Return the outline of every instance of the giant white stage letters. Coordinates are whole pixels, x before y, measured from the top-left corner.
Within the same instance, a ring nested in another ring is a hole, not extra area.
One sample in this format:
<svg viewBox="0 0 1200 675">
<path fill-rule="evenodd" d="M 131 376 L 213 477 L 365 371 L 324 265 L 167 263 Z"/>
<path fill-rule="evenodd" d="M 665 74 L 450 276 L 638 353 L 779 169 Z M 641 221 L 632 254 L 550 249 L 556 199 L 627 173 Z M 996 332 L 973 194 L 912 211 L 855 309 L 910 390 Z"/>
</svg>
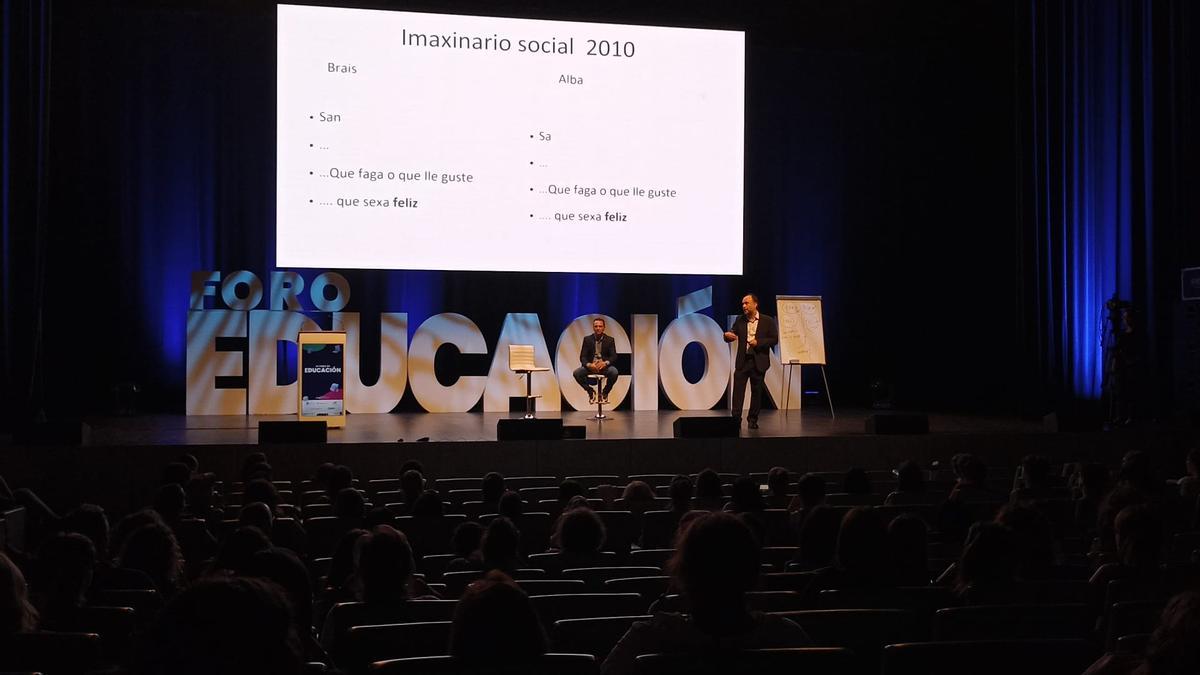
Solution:
<svg viewBox="0 0 1200 675">
<path fill-rule="evenodd" d="M 659 317 L 651 314 L 631 315 L 632 337 L 615 317 L 597 313 L 574 318 L 560 333 L 551 354 L 537 313 L 509 313 L 491 350 L 480 328 L 468 317 L 450 312 L 431 316 L 418 327 L 409 343 L 407 313 L 381 313 L 379 374 L 373 383 L 365 382 L 359 368 L 363 338 L 359 312 L 344 312 L 351 295 L 350 283 L 336 271 L 317 274 L 309 283 L 296 271 L 273 271 L 266 290 L 256 274 L 242 270 L 223 275 L 218 271 L 193 272 L 187 326 L 187 415 L 296 414 L 295 363 L 280 364 L 281 344 L 295 342 L 298 332 L 321 329 L 304 311 L 327 313 L 332 329 L 347 331 L 346 406 L 351 413 L 384 413 L 393 410 L 410 386 L 417 403 L 428 412 L 471 411 L 482 401 L 483 411 L 508 411 L 510 397 L 525 395 L 525 380 L 508 369 L 508 344 L 534 344 L 537 363 L 551 368 L 550 372 L 533 374 L 533 393 L 540 396 L 539 411 L 558 411 L 564 403 L 575 410 L 588 409 L 587 396 L 571 377 L 579 362 L 579 347 L 594 318 L 603 318 L 620 354 L 630 354 L 631 372 L 621 374 L 610 396 L 613 408 L 632 394 L 634 410 L 657 410 L 660 390 L 671 404 L 682 410 L 712 409 L 723 401 L 731 384 L 731 348 L 722 341 L 723 330 L 715 319 L 699 312 L 712 308 L 711 286 L 678 298 L 676 315 L 659 334 Z M 464 375 L 444 385 L 435 372 L 435 357 L 442 346 L 467 354 L 492 355 L 488 375 Z M 697 383 L 688 382 L 681 367 L 684 349 L 697 342 L 705 353 L 705 371 Z M 776 352 L 766 382 L 769 398 L 781 401 L 782 369 Z M 790 407 L 799 407 L 799 396 L 791 396 Z"/>
</svg>

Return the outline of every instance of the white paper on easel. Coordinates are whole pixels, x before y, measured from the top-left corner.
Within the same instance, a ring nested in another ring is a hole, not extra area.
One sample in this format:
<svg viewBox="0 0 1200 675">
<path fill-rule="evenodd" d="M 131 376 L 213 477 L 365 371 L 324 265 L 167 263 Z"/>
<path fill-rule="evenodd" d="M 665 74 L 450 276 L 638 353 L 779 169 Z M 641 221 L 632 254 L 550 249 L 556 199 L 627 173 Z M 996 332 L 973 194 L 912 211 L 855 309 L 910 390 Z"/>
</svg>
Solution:
<svg viewBox="0 0 1200 675">
<path fill-rule="evenodd" d="M 826 364 L 821 300 L 821 296 L 777 296 L 777 305 L 780 352 L 780 359 L 783 363 L 818 364 L 822 365 Z"/>
</svg>

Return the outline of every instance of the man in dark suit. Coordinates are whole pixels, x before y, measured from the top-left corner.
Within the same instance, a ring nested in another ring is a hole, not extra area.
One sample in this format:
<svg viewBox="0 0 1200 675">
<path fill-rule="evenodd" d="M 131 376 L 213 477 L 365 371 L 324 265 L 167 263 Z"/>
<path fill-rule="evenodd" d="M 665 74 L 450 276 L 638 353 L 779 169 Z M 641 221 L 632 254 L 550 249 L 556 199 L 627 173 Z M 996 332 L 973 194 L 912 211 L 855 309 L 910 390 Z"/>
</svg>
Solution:
<svg viewBox="0 0 1200 675">
<path fill-rule="evenodd" d="M 742 297 L 742 313 L 729 331 L 723 334 L 726 342 L 737 342 L 737 349 L 734 358 L 734 382 L 732 416 L 740 421 L 743 406 L 746 381 L 750 381 L 751 399 L 747 417 L 749 429 L 757 429 L 765 373 L 770 366 L 770 351 L 778 341 L 778 328 L 773 318 L 758 312 L 758 297 L 752 293 Z"/>
<path fill-rule="evenodd" d="M 608 396 L 616 382 L 619 372 L 613 364 L 616 359 L 615 339 L 605 334 L 605 320 L 597 317 L 592 323 L 593 333 L 583 339 L 580 357 L 581 366 L 574 371 L 574 378 L 588 393 L 590 403 L 596 403 L 596 391 L 589 386 L 588 375 L 597 374 L 606 376 L 605 384 L 600 398 L 603 402 L 608 403 Z"/>
</svg>

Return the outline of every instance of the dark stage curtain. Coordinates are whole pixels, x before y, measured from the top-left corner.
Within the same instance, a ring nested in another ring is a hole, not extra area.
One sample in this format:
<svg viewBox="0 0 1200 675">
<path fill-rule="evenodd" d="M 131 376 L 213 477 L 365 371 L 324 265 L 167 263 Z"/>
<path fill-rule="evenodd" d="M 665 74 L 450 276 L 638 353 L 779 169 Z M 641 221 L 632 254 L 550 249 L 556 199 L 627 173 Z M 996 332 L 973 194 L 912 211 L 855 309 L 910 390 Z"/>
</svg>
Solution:
<svg viewBox="0 0 1200 675">
<path fill-rule="evenodd" d="M 631 313 L 655 313 L 664 328 L 674 315 L 676 296 L 713 285 L 715 319 L 736 311 L 741 293 L 753 289 L 769 300 L 778 292 L 824 296 L 831 386 L 844 405 L 866 404 L 875 378 L 891 382 L 899 405 L 978 410 L 1011 409 L 1023 388 L 1012 377 L 1020 360 L 1015 269 L 1017 255 L 1013 182 L 1012 8 L 1006 0 L 859 4 L 803 3 L 776 6 L 679 0 L 611 8 L 571 2 L 553 10 L 555 18 L 748 28 L 750 41 L 747 65 L 747 253 L 742 277 L 350 271 L 352 307 L 363 315 L 368 355 L 379 311 L 407 311 L 411 330 L 437 311 L 461 312 L 474 319 L 491 342 L 508 311 L 539 312 L 550 347 L 568 319 L 598 310 L 627 321 Z M 49 210 L 45 294 L 27 306 L 44 312 L 42 376 L 45 407 L 63 416 L 112 410 L 114 388 L 131 381 L 142 386 L 142 410 L 182 411 L 188 286 L 192 270 L 250 270 L 264 276 L 274 268 L 274 7 L 266 0 L 115 0 L 53 3 L 53 133 L 49 147 Z M 418 8 L 520 15 L 532 11 L 527 2 L 475 3 L 425 2 Z M 449 359 L 447 373 L 485 373 L 490 356 Z M 37 259 L 24 243 L 5 262 L 6 275 Z M 32 322 L 13 316 L 14 339 L 31 341 Z M 684 361 L 703 367 L 698 348 Z M 373 377 L 377 365 L 364 361 L 365 377 Z M 28 75 L 34 63 L 14 65 Z"/>
<path fill-rule="evenodd" d="M 1178 302 L 1178 269 L 1197 251 L 1194 201 L 1190 206 L 1180 179 L 1195 175 L 1195 160 L 1180 154 L 1186 143 L 1195 148 L 1191 107 L 1196 88 L 1187 71 L 1192 45 L 1192 2 L 1188 0 L 1026 0 L 1018 11 L 1018 118 L 1022 199 L 1025 320 L 1029 323 L 1040 374 L 1052 397 L 1094 399 L 1101 396 L 1104 359 L 1105 302 L 1115 295 L 1134 304 L 1137 389 L 1145 413 L 1166 403 L 1171 379 L 1172 309 Z"/>
<path fill-rule="evenodd" d="M 44 393 L 41 365 L 45 358 L 43 329 L 48 244 L 53 235 L 48 215 L 49 144 L 51 61 L 51 0 L 3 0 L 0 22 L 0 201 L 0 364 L 0 420 L 13 415 L 25 420 L 38 413 Z"/>
<path fill-rule="evenodd" d="M 568 319 L 586 312 L 659 314 L 661 328 L 673 317 L 675 296 L 713 284 L 715 318 L 735 311 L 742 292 L 823 294 L 832 385 L 844 405 L 868 403 L 873 379 L 893 384 L 898 405 L 967 410 L 1044 410 L 1055 397 L 1095 397 L 1099 392 L 1101 306 L 1114 291 L 1134 301 L 1141 313 L 1146 381 L 1166 387 L 1179 331 L 1172 323 L 1179 268 L 1198 252 L 1194 121 L 1195 73 L 1188 69 L 1194 11 L 1189 0 L 1020 1 L 869 3 L 798 2 L 782 6 L 690 0 L 595 9 L 581 2 L 555 10 L 556 18 L 747 27 L 747 252 L 743 277 L 405 272 L 348 272 L 370 350 L 378 311 L 407 311 L 411 330 L 438 311 L 462 312 L 494 341 L 506 311 L 538 311 L 550 344 Z M 7 413 L 45 408 L 67 414 L 106 411 L 114 384 L 137 381 L 144 389 L 144 408 L 182 411 L 188 286 L 192 270 L 274 270 L 274 5 L 264 0 L 116 0 L 98 3 L 2 0 L 4 9 L 3 379 Z M 521 15 L 529 3 L 430 3 L 418 8 Z M 486 370 L 487 358 L 471 356 L 449 366 L 466 375 Z"/>
</svg>

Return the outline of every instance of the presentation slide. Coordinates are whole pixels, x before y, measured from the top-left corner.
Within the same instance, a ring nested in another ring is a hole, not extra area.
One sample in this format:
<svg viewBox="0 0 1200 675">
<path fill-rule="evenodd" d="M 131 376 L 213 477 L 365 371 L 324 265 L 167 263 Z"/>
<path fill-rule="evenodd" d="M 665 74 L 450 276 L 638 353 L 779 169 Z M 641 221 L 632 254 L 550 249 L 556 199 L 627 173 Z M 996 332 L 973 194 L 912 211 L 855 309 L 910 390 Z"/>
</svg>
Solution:
<svg viewBox="0 0 1200 675">
<path fill-rule="evenodd" d="M 745 33 L 738 31 L 518 19 L 279 4 L 277 43 L 277 266 L 307 268 L 693 274 L 742 274 Z"/>
</svg>

